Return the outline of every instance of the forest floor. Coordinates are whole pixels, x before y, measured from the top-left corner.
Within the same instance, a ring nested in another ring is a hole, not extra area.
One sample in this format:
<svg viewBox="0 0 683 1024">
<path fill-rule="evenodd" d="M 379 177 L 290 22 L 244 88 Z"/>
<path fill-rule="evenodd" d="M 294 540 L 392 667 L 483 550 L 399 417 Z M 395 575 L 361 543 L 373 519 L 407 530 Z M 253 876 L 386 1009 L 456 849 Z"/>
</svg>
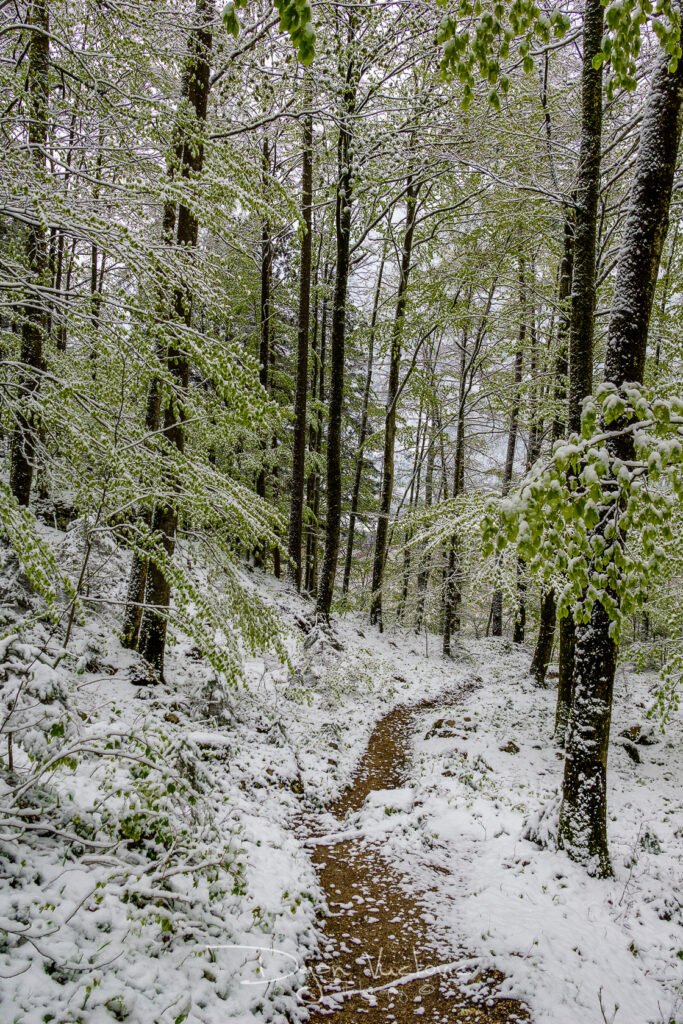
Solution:
<svg viewBox="0 0 683 1024">
<path fill-rule="evenodd" d="M 429 910 L 430 891 L 416 891 L 405 876 L 382 857 L 381 843 L 344 838 L 344 831 L 337 835 L 319 837 L 308 840 L 329 910 L 324 927 L 322 958 L 308 972 L 310 1024 L 321 1024 L 326 1021 L 348 1024 L 361 1020 L 371 1024 L 403 1024 L 423 1018 L 436 1024 L 461 1021 L 473 1024 L 512 1024 L 528 1020 L 528 1012 L 517 1002 L 495 996 L 501 977 L 494 970 L 483 973 L 477 995 L 467 996 L 457 988 L 457 973 L 464 963 L 469 969 L 469 959 L 465 950 L 456 961 L 442 963 L 438 938 L 432 934 L 425 917 Z M 399 788 L 406 782 L 413 733 L 421 713 L 452 711 L 473 688 L 465 684 L 458 693 L 445 694 L 411 707 L 399 706 L 383 718 L 376 727 L 354 778 L 329 810 L 342 827 L 346 815 L 359 811 L 369 796 Z"/>
<path fill-rule="evenodd" d="M 0 1019 L 16 1024 L 183 1024 L 283 1024 L 287 1021 L 487 1021 L 533 1020 L 537 1024 L 682 1024 L 683 900 L 680 888 L 683 857 L 683 726 L 676 714 L 664 735 L 648 717 L 657 680 L 626 665 L 619 670 L 609 768 L 609 834 L 615 878 L 597 881 L 555 849 L 553 837 L 563 759 L 552 740 L 554 692 L 536 689 L 528 675 L 529 649 L 464 635 L 451 661 L 442 659 L 437 639 L 397 629 L 381 635 L 358 613 L 338 615 L 330 628 L 311 618 L 311 607 L 282 583 L 245 571 L 243 582 L 280 614 L 290 665 L 269 654 L 244 657 L 245 685 L 226 693 L 191 643 L 180 636 L 170 650 L 165 685 L 135 686 L 141 667 L 116 639 L 127 569 L 125 553 L 113 549 L 99 553 L 104 570 L 89 581 L 93 613 L 76 628 L 67 653 L 44 625 L 1 642 L 0 721 L 10 712 L 15 732 L 13 774 L 0 773 Z M 63 564 L 79 557 L 78 537 L 54 531 L 50 538 Z M 24 598 L 7 604 L 7 617 L 26 615 Z M 366 992 L 339 1001 L 340 987 Z"/>
</svg>

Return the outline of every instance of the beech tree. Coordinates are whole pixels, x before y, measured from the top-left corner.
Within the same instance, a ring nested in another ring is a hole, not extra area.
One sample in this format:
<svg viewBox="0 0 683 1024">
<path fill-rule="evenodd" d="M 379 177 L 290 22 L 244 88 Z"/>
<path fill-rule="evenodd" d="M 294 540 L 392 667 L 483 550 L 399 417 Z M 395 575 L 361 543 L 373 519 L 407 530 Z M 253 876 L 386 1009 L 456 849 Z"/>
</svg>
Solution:
<svg viewBox="0 0 683 1024">
<path fill-rule="evenodd" d="M 683 279 L 679 208 L 671 203 L 680 131 L 680 10 L 677 3 L 587 1 L 568 17 L 565 4 L 470 2 L 328 5 L 174 0 L 118 5 L 17 0 L 1 30 L 0 423 L 4 475 L 0 481 L 0 529 L 44 616 L 68 652 L 81 622 L 99 614 L 90 581 L 116 557 L 129 573 L 127 591 L 113 598 L 135 683 L 171 681 L 176 639 L 227 685 L 240 682 L 245 653 L 267 649 L 284 656 L 274 608 L 296 600 L 304 633 L 354 611 L 385 632 L 407 628 L 429 657 L 461 658 L 459 637 L 491 635 L 491 650 L 538 635 L 529 670 L 539 686 L 559 675 L 552 743 L 566 749 L 557 840 L 569 855 L 600 875 L 608 874 L 606 765 L 614 673 L 618 658 L 667 645 L 656 706 L 667 718 L 683 671 L 679 616 L 665 589 L 678 591 L 681 481 L 680 330 L 677 298 Z M 68 528 L 73 565 L 59 565 L 48 531 Z"/>
<path fill-rule="evenodd" d="M 610 318 L 605 367 L 605 382 L 618 391 L 643 382 L 649 326 L 656 284 L 667 228 L 683 118 L 683 66 L 677 62 L 673 71 L 669 55 L 659 59 L 643 119 L 638 154 Z M 616 631 L 611 622 L 617 622 L 621 593 L 608 585 L 609 602 L 597 593 L 587 621 L 578 626 L 575 656 L 574 689 L 558 833 L 559 842 L 572 856 L 603 876 L 611 872 L 607 842 L 606 807 L 606 769 L 617 646 Z M 618 514 L 622 500 L 615 474 L 637 454 L 629 418 L 625 413 L 608 425 L 607 451 L 612 465 L 602 484 L 603 496 L 592 544 L 600 549 L 609 519 L 615 520 L 609 561 L 616 559 L 627 529 L 626 517 Z"/>
</svg>

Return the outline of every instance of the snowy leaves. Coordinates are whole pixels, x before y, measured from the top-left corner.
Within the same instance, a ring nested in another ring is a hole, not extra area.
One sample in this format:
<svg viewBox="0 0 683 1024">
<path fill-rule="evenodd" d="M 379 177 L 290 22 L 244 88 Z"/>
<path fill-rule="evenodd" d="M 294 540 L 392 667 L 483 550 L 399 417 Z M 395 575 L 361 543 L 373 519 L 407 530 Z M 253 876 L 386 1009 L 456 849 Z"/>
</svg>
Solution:
<svg viewBox="0 0 683 1024">
<path fill-rule="evenodd" d="M 312 62 L 315 52 L 315 34 L 312 24 L 312 12 L 309 0 L 274 0 L 274 5 L 280 16 L 280 30 L 288 33 L 297 51 L 298 60 L 306 66 Z M 236 11 L 247 8 L 247 0 L 230 0 L 223 11 L 223 20 L 226 30 L 235 37 L 239 35 L 240 26 Z"/>
<path fill-rule="evenodd" d="M 247 4 L 247 0 L 230 0 L 223 12 L 223 22 L 227 32 L 236 38 L 239 34 L 240 26 L 237 14 L 237 10 L 246 8 Z"/>
<path fill-rule="evenodd" d="M 309 0 L 274 0 L 275 6 L 280 16 L 280 28 L 288 33 L 297 51 L 298 58 L 302 64 L 307 65 L 311 63 L 314 57 L 315 47 L 315 35 L 311 24 L 312 14 Z"/>
<path fill-rule="evenodd" d="M 670 550 L 679 542 L 678 531 L 672 528 L 671 506 L 683 496 L 683 401 L 650 401 L 646 394 L 633 384 L 619 390 L 608 382 L 598 390 L 596 398 L 585 401 L 581 437 L 556 445 L 551 461 L 544 467 L 535 467 L 514 496 L 493 506 L 484 529 L 485 550 L 492 553 L 515 543 L 519 556 L 529 564 L 531 571 L 546 580 L 557 575 L 564 581 L 557 598 L 559 615 L 571 611 L 577 622 L 588 622 L 593 604 L 599 600 L 612 620 L 612 631 L 616 638 L 623 620 L 646 602 L 651 582 L 665 571 Z M 626 461 L 615 456 L 612 441 L 625 433 L 633 438 L 633 458 Z"/>
<path fill-rule="evenodd" d="M 477 74 L 492 87 L 488 99 L 497 110 L 500 106 L 499 94 L 508 94 L 509 80 L 502 70 L 500 62 L 509 57 L 513 41 L 519 40 L 517 50 L 526 73 L 533 71 L 534 63 L 531 53 L 534 43 L 547 44 L 553 36 L 560 37 L 565 34 L 570 22 L 562 12 L 555 10 L 548 16 L 531 0 L 517 0 L 510 6 L 498 2 L 486 6 L 466 0 L 461 0 L 456 12 L 445 16 L 440 26 L 438 41 L 444 46 L 440 70 L 446 79 L 458 78 L 463 86 L 462 104 L 467 108 L 474 97 L 475 78 Z"/>
<path fill-rule="evenodd" d="M 64 590 L 73 598 L 73 588 L 67 577 L 60 571 L 52 549 L 40 536 L 37 530 L 34 516 L 26 509 L 19 506 L 4 482 L 0 487 L 0 537 L 8 543 L 9 547 L 15 554 L 31 588 L 44 602 L 51 617 L 58 617 L 57 604 L 60 592 Z"/>
<path fill-rule="evenodd" d="M 511 6 L 498 2 L 484 4 L 480 1 L 461 0 L 454 13 L 447 13 L 441 24 L 437 41 L 444 47 L 441 65 L 442 75 L 448 79 L 457 78 L 463 85 L 463 105 L 467 108 L 473 100 L 477 76 L 490 85 L 489 100 L 497 110 L 500 106 L 500 95 L 508 92 L 509 80 L 502 70 L 501 62 L 507 59 L 516 42 L 516 54 L 527 74 L 533 70 L 533 46 L 545 46 L 554 38 L 562 38 L 571 26 L 568 18 L 559 8 L 545 14 L 533 0 L 516 0 Z M 604 0 L 606 28 L 601 51 L 593 61 L 596 69 L 609 62 L 612 70 L 607 89 L 610 99 L 618 88 L 633 90 L 637 84 L 636 63 L 641 47 L 643 33 L 649 25 L 670 58 L 670 70 L 674 72 L 681 54 L 680 37 L 680 12 L 672 0 Z"/>
<path fill-rule="evenodd" d="M 675 71 L 681 54 L 680 39 L 680 12 L 672 0 L 659 0 L 655 3 L 650 0 L 604 0 L 606 29 L 602 44 L 602 51 L 594 58 L 594 66 L 598 68 L 609 62 L 611 69 L 611 76 L 607 84 L 607 91 L 610 99 L 618 88 L 633 90 L 637 83 L 637 58 L 640 52 L 643 32 L 650 23 L 662 47 L 671 58 L 669 67 L 671 72 Z"/>
</svg>

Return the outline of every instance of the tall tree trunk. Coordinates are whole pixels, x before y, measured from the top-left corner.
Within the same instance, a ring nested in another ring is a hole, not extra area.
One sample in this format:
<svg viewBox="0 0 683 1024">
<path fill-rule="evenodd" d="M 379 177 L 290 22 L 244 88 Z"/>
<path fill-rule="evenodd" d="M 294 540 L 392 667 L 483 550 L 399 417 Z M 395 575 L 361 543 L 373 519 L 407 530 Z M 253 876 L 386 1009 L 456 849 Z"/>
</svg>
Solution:
<svg viewBox="0 0 683 1024">
<path fill-rule="evenodd" d="M 306 565 L 305 588 L 307 592 L 315 596 L 317 592 L 318 570 L 318 540 L 321 490 L 321 475 L 317 467 L 309 477 L 307 500 L 311 519 L 306 540 Z M 310 447 L 311 453 L 320 458 L 322 452 L 324 432 L 324 419 L 322 411 L 325 405 L 326 393 L 326 351 L 328 312 L 328 299 L 325 291 L 322 304 L 320 354 L 316 357 L 315 370 L 312 392 L 317 395 L 318 405 L 315 427 L 311 427 Z M 326 271 L 323 276 L 325 290 L 330 285 Z"/>
<path fill-rule="evenodd" d="M 423 553 L 417 580 L 417 595 L 415 625 L 415 632 L 419 633 L 423 625 L 426 593 L 430 571 L 430 560 L 429 555 Z M 432 414 L 431 421 L 431 435 L 428 442 L 425 476 L 425 508 L 431 508 L 433 500 L 433 486 L 436 450 L 437 445 L 436 436 L 436 426 L 435 419 Z"/>
<path fill-rule="evenodd" d="M 364 448 L 369 432 L 369 404 L 372 387 L 372 378 L 374 359 L 374 349 L 375 335 L 386 254 L 384 249 L 380 262 L 375 289 L 368 342 L 368 358 L 362 404 L 358 454 L 356 464 L 352 494 L 349 524 L 342 590 L 344 594 L 348 593 L 352 563 L 355 534 L 355 527 L 358 510 L 363 468 L 365 460 Z"/>
<path fill-rule="evenodd" d="M 569 366 L 569 394 L 567 424 L 570 433 L 580 431 L 582 402 L 592 391 L 594 316 L 596 292 L 596 245 L 600 188 L 603 106 L 603 67 L 594 68 L 594 60 L 601 51 L 604 28 L 604 7 L 601 0 L 585 0 L 583 40 L 581 137 L 576 195 Z M 560 659 L 558 697 L 566 706 L 557 710 L 557 718 L 560 722 L 568 716 L 572 697 L 575 632 L 574 620 L 567 616 L 561 622 Z"/>
<path fill-rule="evenodd" d="M 35 415 L 32 408 L 43 367 L 43 341 L 48 328 L 49 316 L 41 290 L 50 285 L 50 270 L 47 232 L 36 210 L 35 221 L 27 229 L 26 252 L 31 291 L 24 302 L 20 361 L 22 365 L 21 384 L 21 399 L 11 440 L 10 488 L 18 503 L 24 506 L 29 505 L 36 455 Z M 27 19 L 30 29 L 27 80 L 27 134 L 30 153 L 39 178 L 45 171 L 48 136 L 49 102 L 50 26 L 48 0 L 32 0 Z"/>
<path fill-rule="evenodd" d="M 327 445 L 326 476 L 326 494 L 327 508 L 324 552 L 317 597 L 317 612 L 329 618 L 333 596 L 340 542 L 342 495 L 342 425 L 344 390 L 344 370 L 348 281 L 350 268 L 350 250 L 353 176 L 352 163 L 352 119 L 356 102 L 357 78 L 354 60 L 350 59 L 347 65 L 338 141 L 337 156 L 338 175 L 335 207 L 336 269 L 332 316 L 330 363 L 330 392 Z M 353 41 L 356 16 L 352 16 L 349 28 L 349 44 Z"/>
<path fill-rule="evenodd" d="M 191 32 L 188 44 L 189 56 L 183 80 L 183 90 L 196 119 L 198 132 L 202 133 L 206 122 L 210 81 L 210 55 L 212 43 L 211 23 L 213 18 L 213 0 L 196 0 L 196 23 Z M 144 609 L 140 628 L 139 651 L 163 678 L 168 612 L 171 593 L 170 577 L 156 560 L 150 560 L 147 572 Z M 189 363 L 186 355 L 173 341 L 168 347 L 166 356 L 169 369 L 175 380 L 178 392 L 166 406 L 163 419 L 165 436 L 180 453 L 184 450 L 184 416 L 182 400 L 189 383 Z M 174 554 L 178 521 L 177 504 L 170 498 L 157 504 L 154 514 L 152 526 L 166 558 L 170 560 Z M 199 138 L 181 140 L 177 170 L 185 178 L 202 173 L 205 147 Z M 198 236 L 198 221 L 193 211 L 182 203 L 178 207 L 176 242 L 190 251 L 196 248 Z M 189 325 L 191 321 L 191 297 L 185 288 L 177 286 L 174 296 L 174 318 Z M 168 484 L 173 488 L 172 475 Z"/>
<path fill-rule="evenodd" d="M 644 115 L 624 237 L 617 270 L 615 292 L 611 310 L 605 365 L 605 379 L 620 388 L 626 383 L 643 381 L 649 324 L 659 268 L 666 233 L 683 118 L 683 61 L 672 75 L 668 70 L 669 56 L 660 57 Z M 589 624 L 577 627 L 573 698 L 567 742 L 562 801 L 559 818 L 558 841 L 571 858 L 587 865 L 592 872 L 604 877 L 611 873 L 606 826 L 606 771 L 617 648 L 609 629 L 611 620 L 599 599 L 594 605 Z M 634 456 L 633 435 L 625 432 L 608 440 L 610 456 L 626 462 Z M 624 530 L 616 532 L 615 545 L 624 545 Z M 606 479 L 604 486 L 616 488 L 616 480 Z"/>
<path fill-rule="evenodd" d="M 423 409 L 422 398 L 420 398 L 420 408 L 418 414 L 418 426 L 415 438 L 415 456 L 411 478 L 408 506 L 410 512 L 420 503 L 420 489 L 422 482 L 422 468 L 425 456 L 425 448 L 429 426 L 429 415 L 424 416 L 424 428 L 422 419 Z M 413 527 L 405 533 L 403 545 L 403 575 L 396 613 L 396 619 L 402 627 L 405 610 L 408 606 L 408 597 L 411 587 L 411 572 L 413 564 L 413 551 L 411 545 L 414 532 Z"/>
<path fill-rule="evenodd" d="M 454 534 L 448 548 L 444 596 L 442 649 L 444 657 L 451 657 L 452 633 L 458 628 L 458 611 L 461 598 L 460 583 L 458 579 L 459 565 L 459 538 Z M 466 332 L 463 337 L 461 351 L 457 427 L 453 482 L 453 497 L 457 498 L 464 491 L 465 435 L 465 405 L 467 392 L 466 385 L 468 337 Z"/>
<path fill-rule="evenodd" d="M 520 258 L 519 272 L 520 302 L 521 315 L 517 349 L 515 357 L 513 392 L 513 402 L 510 413 L 506 454 L 502 486 L 503 498 L 508 494 L 512 482 L 517 439 L 520 407 L 520 391 L 522 379 L 524 348 L 527 327 L 526 322 L 526 288 L 523 258 Z M 502 637 L 503 627 L 503 596 L 501 590 L 496 590 L 493 596 L 491 608 L 491 636 Z"/>
<path fill-rule="evenodd" d="M 528 307 L 530 342 L 530 384 L 531 388 L 529 422 L 529 433 L 526 470 L 527 474 L 540 456 L 543 434 L 543 427 L 541 409 L 541 381 L 537 379 L 538 373 L 538 341 L 535 312 L 532 294 L 532 302 Z M 526 617 L 526 583 L 523 573 L 524 568 L 522 560 L 519 558 L 517 569 L 517 608 L 513 632 L 513 643 L 522 644 L 525 639 Z M 532 262 L 532 283 L 535 278 L 535 270 Z"/>
<path fill-rule="evenodd" d="M 272 274 L 272 245 L 268 220 L 264 219 L 262 226 L 261 249 L 261 276 L 259 318 L 259 381 L 264 390 L 268 390 L 271 340 L 271 296 Z M 265 188 L 270 167 L 270 154 L 268 140 L 264 138 L 262 153 L 264 188 Z M 266 471 L 264 465 L 257 475 L 256 492 L 259 497 L 266 498 Z M 255 553 L 256 564 L 262 565 L 265 557 L 265 551 L 260 546 Z M 266 444 L 263 449 L 265 461 Z"/>
<path fill-rule="evenodd" d="M 304 120 L 302 183 L 301 205 L 304 228 L 301 246 L 299 304 L 298 318 L 297 363 L 294 414 L 293 454 L 288 544 L 289 565 L 288 574 L 297 589 L 301 590 L 302 578 L 302 544 L 305 474 L 306 420 L 308 381 L 308 363 L 312 253 L 313 139 L 313 128 L 312 117 L 309 113 Z M 311 97 L 309 74 L 304 91 L 306 101 Z"/>
<path fill-rule="evenodd" d="M 128 583 L 121 637 L 122 646 L 132 650 L 137 649 L 143 611 L 149 561 L 141 552 L 133 551 Z M 160 430 L 162 393 L 160 379 L 155 376 L 148 387 L 145 421 L 145 428 L 149 436 L 153 437 Z M 167 201 L 164 206 L 162 229 L 162 237 L 165 245 L 174 245 L 176 224 L 176 206 L 174 202 Z M 146 531 L 151 527 L 153 514 L 150 509 L 139 514 L 139 523 Z M 160 306 L 165 301 L 164 296 L 160 294 Z"/>
<path fill-rule="evenodd" d="M 554 388 L 555 412 L 553 419 L 551 436 L 553 443 L 562 437 L 566 428 L 565 416 L 559 410 L 566 405 L 567 393 L 568 351 L 567 346 L 570 328 L 573 255 L 573 213 L 567 208 L 564 217 L 563 252 L 559 274 L 558 301 L 560 308 L 557 336 L 557 350 L 554 369 Z M 556 623 L 556 598 L 552 586 L 543 589 L 541 602 L 539 632 L 530 670 L 537 685 L 544 686 L 555 637 Z"/>
<path fill-rule="evenodd" d="M 385 422 L 382 484 L 377 526 L 373 567 L 370 621 L 383 629 L 382 606 L 382 591 L 387 550 L 387 538 L 393 493 L 395 441 L 403 326 L 407 301 L 407 293 L 410 274 L 419 185 L 411 177 L 408 181 L 406 195 L 406 222 L 403 244 L 394 324 L 392 330 L 389 379 Z"/>
</svg>

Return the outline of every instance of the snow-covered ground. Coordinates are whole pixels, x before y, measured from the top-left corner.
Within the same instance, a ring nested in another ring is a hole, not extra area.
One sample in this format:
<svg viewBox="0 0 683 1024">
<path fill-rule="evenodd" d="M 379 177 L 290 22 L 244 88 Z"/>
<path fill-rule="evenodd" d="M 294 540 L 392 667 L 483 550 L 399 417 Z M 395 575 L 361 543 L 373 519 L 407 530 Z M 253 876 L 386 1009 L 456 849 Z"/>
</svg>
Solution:
<svg viewBox="0 0 683 1024">
<path fill-rule="evenodd" d="M 475 956 L 468 973 L 474 979 L 483 966 L 495 967 L 507 976 L 500 992 L 525 1000 L 538 1024 L 614 1021 L 618 1024 L 669 1024 L 683 1020 L 683 925 L 682 728 L 678 715 L 663 736 L 646 719 L 656 679 L 619 670 L 609 767 L 609 835 L 615 878 L 607 881 L 594 880 L 553 846 L 563 756 L 551 741 L 555 694 L 535 687 L 527 674 L 529 654 L 502 640 L 467 645 L 476 658 L 483 686 L 462 704 L 425 714 L 414 745 L 413 785 L 399 792 L 376 794 L 353 823 L 368 833 L 385 828 L 384 851 L 409 877 L 416 891 L 430 893 L 426 910 L 442 942 L 444 963 L 462 946 Z M 386 804 L 396 809 L 387 828 Z M 543 836 L 544 846 L 530 840 L 527 835 Z M 635 764 L 623 743 L 641 760 Z"/>
<path fill-rule="evenodd" d="M 610 762 L 610 834 L 616 878 L 606 883 L 590 879 L 561 854 L 522 838 L 556 797 L 562 766 L 551 740 L 552 694 L 533 688 L 525 673 L 529 655 L 504 643 L 467 641 L 452 663 L 441 660 L 437 643 L 407 633 L 379 634 L 356 614 L 338 620 L 333 633 L 304 621 L 311 609 L 283 585 L 254 573 L 244 578 L 281 616 L 291 665 L 283 665 L 272 655 L 246 659 L 246 686 L 225 693 L 189 643 L 180 640 L 170 652 L 165 686 L 137 687 L 130 682 L 139 667 L 115 636 L 119 605 L 109 604 L 77 630 L 65 655 L 43 627 L 3 640 L 0 755 L 0 1020 L 20 1024 L 128 1021 L 132 1024 L 221 1024 L 295 1020 L 306 1016 L 297 994 L 305 986 L 304 960 L 316 951 L 324 902 L 305 844 L 311 821 L 350 779 L 374 725 L 391 706 L 423 700 L 476 680 L 480 688 L 463 704 L 424 715 L 416 736 L 410 788 L 372 796 L 347 826 L 383 837 L 383 847 L 420 892 L 430 888 L 429 912 L 446 961 L 463 948 L 481 964 L 494 965 L 506 974 L 505 991 L 528 1001 L 537 1022 L 612 1021 L 623 1024 L 680 1021 L 681 915 L 680 872 L 683 831 L 674 818 L 682 803 L 680 718 L 653 745 L 635 744 L 642 761 L 636 765 L 616 743 Z M 621 673 L 614 733 L 643 722 L 654 680 Z M 125 555 L 112 551 L 98 593 L 120 602 L 126 575 Z M 7 772 L 11 733 L 14 776 Z"/>
</svg>

